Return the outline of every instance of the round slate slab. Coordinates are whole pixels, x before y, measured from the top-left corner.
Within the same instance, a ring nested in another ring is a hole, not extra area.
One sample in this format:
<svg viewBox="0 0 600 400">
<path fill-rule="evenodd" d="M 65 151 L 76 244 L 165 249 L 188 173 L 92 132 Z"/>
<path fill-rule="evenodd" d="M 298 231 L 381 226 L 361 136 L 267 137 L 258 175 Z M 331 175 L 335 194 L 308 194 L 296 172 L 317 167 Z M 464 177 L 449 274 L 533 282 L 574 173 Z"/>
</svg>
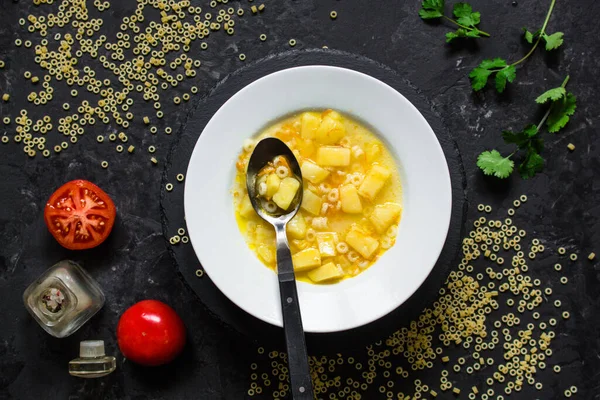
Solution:
<svg viewBox="0 0 600 400">
<path fill-rule="evenodd" d="M 185 174 L 192 151 L 200 134 L 214 113 L 235 93 L 250 83 L 268 74 L 291 67 L 311 65 L 328 65 L 352 69 L 372 76 L 393 87 L 413 103 L 426 119 L 435 133 L 442 147 L 448 163 L 452 185 L 453 207 L 449 233 L 440 257 L 428 278 L 413 296 L 401 306 L 383 318 L 365 326 L 348 331 L 330 334 L 307 334 L 307 344 L 311 350 L 327 351 L 333 343 L 337 351 L 343 348 L 353 348 L 379 340 L 401 327 L 417 315 L 437 297 L 437 293 L 453 264 L 457 263 L 467 206 L 464 191 L 466 183 L 464 171 L 457 146 L 429 101 L 408 81 L 387 67 L 368 58 L 333 50 L 315 49 L 280 53 L 249 64 L 223 79 L 198 103 L 185 124 L 181 128 L 167 160 L 162 183 L 161 204 L 163 231 L 166 238 L 176 235 L 179 228 L 185 228 L 183 200 L 183 184 L 177 184 L 176 177 L 180 173 Z M 170 247 L 170 252 L 180 273 L 199 298 L 201 304 L 217 319 L 238 332 L 259 342 L 277 345 L 283 342 L 283 331 L 248 314 L 234 304 L 219 291 L 206 274 L 200 278 L 196 271 L 202 268 L 190 244 L 180 243 Z M 163 188 L 169 182 L 175 184 L 175 190 L 168 192 Z"/>
</svg>

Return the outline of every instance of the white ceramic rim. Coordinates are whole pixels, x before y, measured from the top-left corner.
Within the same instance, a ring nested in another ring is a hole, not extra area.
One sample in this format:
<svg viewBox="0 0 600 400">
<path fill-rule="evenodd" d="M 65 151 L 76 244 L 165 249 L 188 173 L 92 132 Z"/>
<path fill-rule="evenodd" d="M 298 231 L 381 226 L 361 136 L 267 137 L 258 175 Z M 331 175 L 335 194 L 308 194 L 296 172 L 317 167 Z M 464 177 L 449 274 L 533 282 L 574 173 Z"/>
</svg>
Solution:
<svg viewBox="0 0 600 400">
<path fill-rule="evenodd" d="M 224 103 L 207 124 L 197 142 L 191 157 L 185 181 L 184 206 L 190 241 L 201 264 L 214 283 L 231 301 L 250 314 L 273 325 L 282 326 L 277 276 L 262 264 L 245 243 L 235 221 L 231 193 L 236 161 L 244 139 L 252 136 L 277 119 L 301 110 L 333 108 L 365 122 L 387 143 L 399 166 L 403 187 L 403 213 L 396 244 L 371 267 L 357 276 L 332 285 L 313 285 L 298 281 L 298 290 L 304 328 L 308 332 L 325 333 L 351 329 L 379 319 L 405 302 L 423 283 L 435 265 L 445 243 L 450 223 L 452 196 L 449 170 L 441 147 L 433 131 L 423 116 L 404 96 L 383 82 L 362 73 L 338 67 L 314 65 L 287 69 L 270 74 L 246 86 Z"/>
</svg>

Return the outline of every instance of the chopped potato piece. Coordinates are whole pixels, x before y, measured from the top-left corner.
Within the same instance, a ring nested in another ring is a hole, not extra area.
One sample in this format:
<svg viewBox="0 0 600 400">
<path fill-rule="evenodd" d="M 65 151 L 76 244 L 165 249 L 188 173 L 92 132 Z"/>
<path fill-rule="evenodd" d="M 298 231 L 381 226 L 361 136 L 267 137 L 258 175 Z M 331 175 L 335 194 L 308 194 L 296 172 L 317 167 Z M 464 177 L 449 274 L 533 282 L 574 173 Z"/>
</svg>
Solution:
<svg viewBox="0 0 600 400">
<path fill-rule="evenodd" d="M 319 127 L 321 123 L 321 118 L 319 114 L 314 112 L 306 112 L 302 114 L 301 121 L 301 137 L 304 139 L 315 139 L 316 132 Z"/>
<path fill-rule="evenodd" d="M 358 229 L 354 228 L 346 235 L 346 241 L 350 247 L 351 247 L 366 259 L 370 259 L 378 248 L 379 244 L 378 240 L 377 240 Z"/>
<path fill-rule="evenodd" d="M 275 174 L 271 174 L 267 177 L 266 182 L 267 187 L 266 196 L 267 198 L 271 198 L 276 194 L 279 189 L 281 181 L 281 179 Z"/>
<path fill-rule="evenodd" d="M 403 208 L 399 204 L 393 203 L 386 203 L 384 204 L 375 206 L 375 207 L 372 213 L 369 217 L 370 220 L 373 224 L 377 232 L 381 234 L 385 232 L 392 223 L 396 222 L 398 219 Z"/>
<path fill-rule="evenodd" d="M 320 232 L 316 234 L 317 244 L 318 242 L 319 251 L 322 257 L 332 257 L 336 255 L 336 245 L 338 241 L 337 233 L 333 232 Z"/>
<path fill-rule="evenodd" d="M 318 250 L 314 248 L 308 248 L 292 255 L 292 259 L 294 271 L 298 272 L 307 271 L 315 268 L 321 266 L 321 258 L 320 254 Z"/>
<path fill-rule="evenodd" d="M 344 274 L 342 268 L 332 262 L 326 264 L 309 272 L 308 271 L 308 276 L 312 281 L 316 282 L 320 282 L 328 280 L 341 278 Z"/>
<path fill-rule="evenodd" d="M 348 166 L 350 163 L 351 153 L 350 149 L 338 146 L 323 146 L 318 149 L 317 154 L 317 163 L 321 166 L 334 166 L 341 167 Z"/>
<path fill-rule="evenodd" d="M 249 218 L 256 214 L 252 205 L 250 199 L 248 195 L 245 195 L 240 205 L 239 212 L 240 216 L 244 217 L 245 218 Z"/>
<path fill-rule="evenodd" d="M 307 227 L 306 222 L 302 214 L 298 213 L 288 222 L 287 227 L 287 234 L 293 239 L 304 239 L 306 235 Z"/>
<path fill-rule="evenodd" d="M 388 179 L 390 177 L 391 173 L 388 169 L 378 165 L 374 165 L 368 173 L 360 186 L 358 191 L 360 195 L 372 201 L 373 201 L 379 192 L 383 187 Z"/>
<path fill-rule="evenodd" d="M 340 193 L 341 207 L 344 212 L 349 213 L 361 213 L 363 209 L 356 187 L 350 184 L 348 185 L 344 185 L 340 187 Z"/>
<path fill-rule="evenodd" d="M 273 202 L 283 210 L 288 210 L 297 193 L 300 186 L 300 182 L 296 179 L 291 177 L 285 177 L 281 182 L 278 190 L 273 197 Z"/>
<path fill-rule="evenodd" d="M 368 163 L 372 163 L 378 158 L 381 153 L 381 148 L 378 144 L 373 144 L 367 148 L 366 155 L 367 161 Z"/>
<path fill-rule="evenodd" d="M 258 246 L 257 250 L 256 250 L 258 254 L 263 261 L 268 264 L 271 264 L 275 262 L 275 253 L 274 248 L 263 244 L 263 245 Z"/>
<path fill-rule="evenodd" d="M 337 143 L 341 139 L 345 136 L 346 132 L 345 126 L 343 124 L 340 120 L 333 117 L 328 113 L 322 120 L 320 125 L 315 134 L 315 140 L 320 143 L 328 145 Z"/>
<path fill-rule="evenodd" d="M 296 148 L 302 158 L 311 158 L 316 150 L 316 146 L 312 140 L 301 140 L 296 142 Z"/>
<path fill-rule="evenodd" d="M 314 215 L 319 215 L 321 210 L 322 201 L 321 197 L 320 197 L 310 190 L 306 190 L 303 195 L 303 199 L 302 201 L 301 208 Z"/>
<path fill-rule="evenodd" d="M 342 115 L 338 112 L 334 110 L 330 109 L 326 110 L 320 115 L 324 118 L 326 116 L 334 119 L 340 121 L 342 120 Z"/>
<path fill-rule="evenodd" d="M 302 177 L 310 182 L 314 184 L 319 184 L 329 176 L 330 172 L 314 163 L 311 161 L 307 160 L 302 163 L 301 167 Z"/>
<path fill-rule="evenodd" d="M 257 243 L 267 243 L 271 242 L 275 240 L 275 231 L 272 226 L 268 225 L 267 226 L 260 224 L 256 226 L 254 238 Z"/>
</svg>

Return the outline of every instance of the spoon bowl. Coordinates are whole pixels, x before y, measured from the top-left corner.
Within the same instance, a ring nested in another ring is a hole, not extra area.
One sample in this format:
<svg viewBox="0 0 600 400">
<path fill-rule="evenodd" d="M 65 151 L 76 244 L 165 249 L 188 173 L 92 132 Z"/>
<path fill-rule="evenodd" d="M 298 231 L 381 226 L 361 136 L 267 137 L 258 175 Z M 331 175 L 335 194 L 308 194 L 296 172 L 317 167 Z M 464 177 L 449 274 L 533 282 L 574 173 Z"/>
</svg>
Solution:
<svg viewBox="0 0 600 400">
<path fill-rule="evenodd" d="M 274 213 L 270 213 L 266 211 L 258 197 L 256 187 L 257 175 L 264 166 L 269 162 L 273 161 L 273 158 L 277 156 L 284 156 L 288 162 L 291 172 L 298 181 L 302 183 L 302 175 L 300 167 L 292 151 L 284 142 L 277 138 L 269 137 L 258 142 L 254 149 L 248 164 L 247 171 L 246 185 L 250 200 L 254 209 L 261 218 L 273 225 L 282 223 L 285 224 L 295 216 L 301 206 L 303 190 L 301 185 L 292 203 L 294 208 Z"/>
</svg>

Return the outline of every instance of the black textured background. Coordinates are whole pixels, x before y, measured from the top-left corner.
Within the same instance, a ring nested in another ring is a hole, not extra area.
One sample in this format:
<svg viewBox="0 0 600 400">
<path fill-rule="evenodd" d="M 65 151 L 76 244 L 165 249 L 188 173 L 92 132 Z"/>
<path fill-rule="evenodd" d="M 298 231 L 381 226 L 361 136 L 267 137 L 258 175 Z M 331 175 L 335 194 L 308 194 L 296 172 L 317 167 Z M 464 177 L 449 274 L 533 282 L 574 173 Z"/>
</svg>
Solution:
<svg viewBox="0 0 600 400">
<path fill-rule="evenodd" d="M 298 49 L 329 48 L 362 55 L 386 65 L 409 83 L 427 106 L 433 108 L 457 144 L 465 169 L 467 222 L 475 217 L 474 205 L 481 202 L 505 209 L 516 196 L 526 192 L 530 200 L 520 212 L 520 225 L 552 248 L 563 246 L 580 254 L 580 261 L 567 269 L 570 284 L 560 289 L 568 293 L 572 318 L 562 326 L 553 348 L 563 355 L 563 371 L 559 376 L 548 370 L 537 375 L 538 380 L 557 387 L 579 386 L 578 398 L 599 398 L 600 388 L 600 266 L 584 259 L 591 250 L 599 253 L 600 189 L 597 124 L 599 111 L 595 94 L 600 88 L 598 46 L 600 3 L 594 0 L 558 1 L 548 29 L 565 31 L 565 45 L 550 55 L 539 49 L 518 71 L 517 81 L 501 96 L 490 90 L 473 94 L 466 75 L 481 59 L 497 56 L 515 60 L 528 48 L 521 38 L 521 27 L 537 28 L 543 20 L 550 1 L 519 0 L 516 7 L 511 0 L 473 1 L 474 8 L 482 12 L 482 29 L 492 33 L 492 38 L 453 46 L 443 44 L 448 27 L 424 23 L 417 17 L 418 2 L 335 0 L 269 0 L 266 11 L 258 17 L 247 15 L 237 22 L 235 36 L 211 35 L 209 49 L 200 55 L 203 64 L 197 77 L 181 87 L 181 91 L 195 83 L 201 90 L 187 105 L 165 107 L 165 118 L 157 123 L 159 134 L 150 135 L 139 119 L 128 130 L 130 141 L 139 149 L 132 155 L 115 153 L 112 145 L 95 143 L 95 135 L 115 131 L 115 125 L 90 127 L 78 143 L 50 160 L 26 158 L 19 145 L 0 145 L 0 288 L 4 301 L 0 313 L 0 398 L 29 399 L 243 399 L 249 380 L 249 364 L 255 361 L 255 339 L 229 328 L 210 314 L 180 277 L 164 237 L 160 199 L 168 156 L 177 137 L 163 134 L 167 125 L 179 133 L 202 128 L 185 124 L 194 105 L 211 102 L 209 91 L 221 80 L 244 65 L 237 57 L 238 51 L 246 54 L 248 62 L 288 50 L 287 40 L 296 38 Z M 67 375 L 67 362 L 76 356 L 80 339 L 105 339 L 108 353 L 118 355 L 114 331 L 119 315 L 134 302 L 147 298 L 161 299 L 175 308 L 184 320 L 190 337 L 183 356 L 166 368 L 144 369 L 118 358 L 118 370 L 103 380 L 80 380 Z M 578 98 L 578 111 L 562 134 L 545 134 L 547 164 L 543 173 L 526 182 L 516 176 L 503 183 L 484 178 L 475 165 L 476 154 L 493 146 L 505 151 L 499 135 L 502 129 L 518 129 L 541 118 L 541 111 L 533 100 L 542 90 L 559 85 L 567 73 L 571 75 L 569 88 Z M 66 339 L 54 339 L 37 326 L 22 306 L 21 295 L 26 286 L 53 263 L 67 257 L 80 263 L 99 281 L 107 296 L 106 306 L 77 333 Z M 118 221 L 108 241 L 94 250 L 74 253 L 61 248 L 48 234 L 42 218 L 43 205 L 53 190 L 69 179 L 91 179 L 111 195 L 118 207 Z M 0 0 L 0 58 L 8 64 L 0 73 L 0 92 L 12 92 L 10 103 L 0 103 L 0 114 L 15 117 L 21 108 L 33 109 L 23 94 L 32 90 L 22 77 L 24 70 L 42 73 L 33 61 L 33 49 L 15 48 L 14 39 L 31 37 L 16 21 L 30 12 L 42 12 L 57 5 L 35 8 L 30 2 Z M 114 1 L 104 16 L 104 32 L 116 32 L 118 22 L 135 8 L 135 1 Z M 37 118 L 47 114 L 57 118 L 63 115 L 61 104 L 69 99 L 67 88 L 56 83 L 55 101 L 30 113 Z M 547 284 L 558 287 L 549 262 L 546 270 L 534 271 Z M 144 149 L 154 143 L 159 165 L 153 168 Z M 134 115 L 143 115 L 148 104 L 136 100 Z M 385 337 L 386 330 L 375 324 L 368 335 Z M 101 159 L 111 162 L 108 170 L 99 168 Z M 578 147 L 572 154 L 565 147 L 570 141 Z M 328 15 L 335 8 L 339 19 L 331 21 Z M 270 38 L 262 44 L 257 37 L 263 32 Z M 554 392 L 539 392 L 539 398 L 549 398 Z M 396 328 L 407 322 L 399 317 Z M 205 8 L 205 2 L 191 1 Z M 379 398 L 377 391 L 367 398 Z"/>
</svg>

